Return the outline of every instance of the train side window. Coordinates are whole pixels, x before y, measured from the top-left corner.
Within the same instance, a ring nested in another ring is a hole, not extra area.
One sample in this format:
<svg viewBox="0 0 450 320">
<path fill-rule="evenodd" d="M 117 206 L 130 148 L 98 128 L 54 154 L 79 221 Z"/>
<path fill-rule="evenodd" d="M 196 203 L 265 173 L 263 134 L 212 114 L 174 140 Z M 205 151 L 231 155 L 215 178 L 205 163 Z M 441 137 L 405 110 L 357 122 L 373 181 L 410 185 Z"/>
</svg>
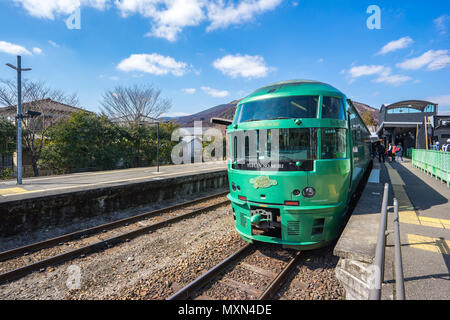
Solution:
<svg viewBox="0 0 450 320">
<path fill-rule="evenodd" d="M 347 130 L 340 128 L 322 128 L 321 159 L 337 159 L 346 158 L 346 134 Z"/>
<path fill-rule="evenodd" d="M 344 104 L 342 99 L 334 97 L 323 97 L 322 110 L 322 118 L 328 118 L 335 119 L 346 120 Z"/>
<path fill-rule="evenodd" d="M 245 156 L 244 154 L 246 162 L 250 161 L 249 160 L 250 154 L 250 140 L 249 136 L 245 136 Z"/>
<path fill-rule="evenodd" d="M 233 143 L 233 161 L 237 161 L 237 136 L 234 136 Z"/>
</svg>

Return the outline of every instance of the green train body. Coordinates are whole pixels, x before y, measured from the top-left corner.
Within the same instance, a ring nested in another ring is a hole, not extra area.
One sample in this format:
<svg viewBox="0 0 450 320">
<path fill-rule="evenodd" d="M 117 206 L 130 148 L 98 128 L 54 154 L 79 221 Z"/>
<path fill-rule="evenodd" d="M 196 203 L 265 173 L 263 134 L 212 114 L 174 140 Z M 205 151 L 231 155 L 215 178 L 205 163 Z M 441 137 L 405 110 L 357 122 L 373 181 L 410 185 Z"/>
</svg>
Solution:
<svg viewBox="0 0 450 320">
<path fill-rule="evenodd" d="M 342 92 L 327 84 L 304 80 L 277 83 L 258 89 L 238 103 L 232 124 L 227 127 L 227 136 L 229 143 L 228 172 L 230 191 L 228 197 L 232 204 L 236 230 L 244 240 L 249 242 L 258 241 L 280 244 L 284 247 L 305 250 L 321 247 L 333 240 L 339 235 L 349 202 L 371 160 L 370 134 L 355 108 Z"/>
</svg>

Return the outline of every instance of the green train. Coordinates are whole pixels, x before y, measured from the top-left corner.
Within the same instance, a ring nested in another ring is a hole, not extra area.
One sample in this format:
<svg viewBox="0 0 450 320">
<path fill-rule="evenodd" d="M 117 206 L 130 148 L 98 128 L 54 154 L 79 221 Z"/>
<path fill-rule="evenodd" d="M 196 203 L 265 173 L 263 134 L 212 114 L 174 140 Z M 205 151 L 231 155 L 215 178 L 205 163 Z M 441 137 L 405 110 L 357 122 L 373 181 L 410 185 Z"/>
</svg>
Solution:
<svg viewBox="0 0 450 320">
<path fill-rule="evenodd" d="M 341 92 L 328 84 L 307 80 L 296 80 L 275 83 L 257 90 L 239 102 L 232 122 L 227 128 L 227 137 L 229 142 L 228 159 L 228 173 L 230 188 L 228 198 L 232 204 L 236 230 L 244 240 L 249 242 L 258 241 L 279 244 L 286 248 L 305 250 L 315 249 L 326 245 L 338 237 L 346 214 L 349 202 L 371 161 L 370 133 L 350 100 Z"/>
</svg>

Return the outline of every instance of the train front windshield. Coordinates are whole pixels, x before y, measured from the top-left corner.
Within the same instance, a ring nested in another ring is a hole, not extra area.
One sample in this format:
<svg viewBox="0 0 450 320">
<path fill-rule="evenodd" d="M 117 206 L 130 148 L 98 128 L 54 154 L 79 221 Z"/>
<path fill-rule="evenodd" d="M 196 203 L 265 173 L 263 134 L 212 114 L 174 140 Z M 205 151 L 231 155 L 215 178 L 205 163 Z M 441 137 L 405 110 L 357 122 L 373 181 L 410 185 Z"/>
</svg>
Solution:
<svg viewBox="0 0 450 320">
<path fill-rule="evenodd" d="M 243 170 L 263 170 L 286 171 L 309 171 L 313 170 L 313 162 L 317 157 L 317 128 L 282 128 L 276 129 L 261 130 L 263 129 L 240 131 L 231 135 L 233 168 Z"/>
<path fill-rule="evenodd" d="M 291 96 L 287 97 L 283 97 L 259 100 L 246 103 L 240 106 L 240 110 L 235 123 L 240 123 L 253 121 L 283 119 L 300 118 L 316 118 L 318 106 L 319 98 L 318 96 Z"/>
</svg>

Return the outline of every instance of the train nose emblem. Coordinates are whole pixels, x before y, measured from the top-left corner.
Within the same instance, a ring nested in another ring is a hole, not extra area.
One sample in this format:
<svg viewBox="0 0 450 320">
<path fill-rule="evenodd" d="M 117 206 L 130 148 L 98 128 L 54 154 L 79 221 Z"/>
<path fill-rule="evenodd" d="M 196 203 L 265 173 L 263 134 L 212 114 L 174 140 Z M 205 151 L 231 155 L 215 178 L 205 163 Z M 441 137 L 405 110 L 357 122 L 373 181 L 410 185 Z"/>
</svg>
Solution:
<svg viewBox="0 0 450 320">
<path fill-rule="evenodd" d="M 262 188 L 268 188 L 272 186 L 274 186 L 278 184 L 276 180 L 270 179 L 270 177 L 268 176 L 260 176 L 250 179 L 249 181 L 253 186 L 255 189 Z"/>
</svg>

